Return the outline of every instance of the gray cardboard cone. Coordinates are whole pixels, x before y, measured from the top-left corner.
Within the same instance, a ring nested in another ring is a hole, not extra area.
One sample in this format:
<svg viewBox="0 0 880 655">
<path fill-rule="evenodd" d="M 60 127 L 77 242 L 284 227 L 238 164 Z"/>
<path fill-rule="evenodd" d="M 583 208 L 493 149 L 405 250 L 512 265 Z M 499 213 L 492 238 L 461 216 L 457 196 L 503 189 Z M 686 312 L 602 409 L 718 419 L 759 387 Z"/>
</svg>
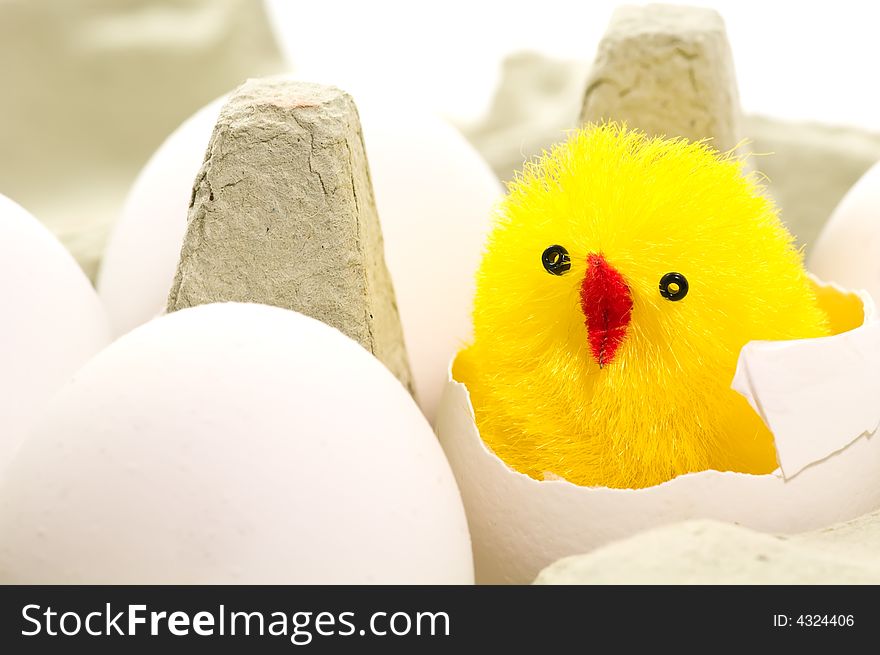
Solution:
<svg viewBox="0 0 880 655">
<path fill-rule="evenodd" d="M 183 246 L 167 306 L 169 312 L 201 304 L 225 301 L 256 302 L 291 309 L 325 322 L 361 344 L 387 366 L 412 393 L 413 385 L 392 283 L 385 264 L 382 235 L 375 203 L 357 110 L 351 97 L 339 89 L 280 77 L 249 80 L 232 94 L 222 109 L 194 187 Z"/>
<path fill-rule="evenodd" d="M 737 86 L 731 52 L 722 18 L 715 10 L 669 5 L 621 6 L 614 13 L 601 43 L 587 82 L 580 122 L 619 121 L 652 135 L 687 138 L 691 140 L 711 139 L 711 145 L 723 152 L 736 148 L 740 139 L 740 110 Z"/>
</svg>

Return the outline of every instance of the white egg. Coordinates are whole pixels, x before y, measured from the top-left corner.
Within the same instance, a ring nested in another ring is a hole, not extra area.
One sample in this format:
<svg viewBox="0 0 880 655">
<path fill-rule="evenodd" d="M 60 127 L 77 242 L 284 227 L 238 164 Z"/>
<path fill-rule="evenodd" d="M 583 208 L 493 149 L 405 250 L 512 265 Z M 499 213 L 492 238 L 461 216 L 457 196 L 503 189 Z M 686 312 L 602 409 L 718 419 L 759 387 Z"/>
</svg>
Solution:
<svg viewBox="0 0 880 655">
<path fill-rule="evenodd" d="M 0 581 L 36 583 L 472 583 L 473 573 L 469 536 L 461 500 L 452 473 L 433 432 L 408 393 L 382 365 L 355 342 L 322 323 L 291 311 L 261 305 L 228 303 L 202 306 L 166 315 L 126 335 L 93 359 L 56 397 L 0 484 Z"/>
<path fill-rule="evenodd" d="M 0 194 L 0 300 L 3 306 L 3 321 L 0 327 L 0 471 L 4 468 L 23 438 L 28 425 L 41 411 L 45 402 L 86 361 L 109 342 L 110 334 L 105 314 L 94 289 L 73 258 L 51 233 L 23 208 Z"/>
<path fill-rule="evenodd" d="M 224 100 L 220 98 L 201 109 L 179 126 L 162 144 L 139 173 L 128 195 L 104 253 L 96 285 L 101 299 L 105 306 L 115 335 L 121 335 L 146 322 L 164 311 L 169 290 L 172 284 L 186 228 L 186 219 L 194 181 L 204 159 L 211 134 Z"/>
<path fill-rule="evenodd" d="M 659 485 L 634 490 L 578 486 L 562 479 L 539 481 L 509 468 L 481 439 L 466 386 L 450 378 L 438 412 L 437 431 L 459 484 L 469 520 L 477 583 L 529 583 L 547 565 L 561 558 L 582 553 L 650 528 L 690 519 L 715 519 L 774 533 L 792 533 L 821 528 L 880 508 L 880 447 L 878 395 L 880 391 L 880 321 L 869 296 L 844 292 L 833 286 L 820 287 L 820 300 L 842 333 L 823 338 L 746 344 L 749 366 L 737 372 L 733 387 L 742 393 L 747 386 L 750 400 L 773 431 L 781 468 L 770 474 L 758 475 L 710 470 L 681 476 Z"/>
<path fill-rule="evenodd" d="M 876 301 L 880 302 L 880 163 L 877 163 L 849 190 L 835 209 L 811 250 L 807 268 L 824 279 L 852 288 L 860 288 L 868 290 Z"/>
<path fill-rule="evenodd" d="M 403 330 L 415 382 L 417 402 L 432 422 L 446 381 L 447 363 L 473 335 L 471 314 L 477 269 L 481 260 L 495 205 L 501 199 L 501 186 L 484 161 L 457 130 L 440 119 L 417 110 L 403 111 L 399 103 L 388 106 L 370 100 L 370 95 L 359 106 L 375 195 L 384 237 L 386 262 L 395 288 Z"/>
<path fill-rule="evenodd" d="M 355 93 L 384 237 L 386 260 L 393 282 L 415 382 L 417 399 L 424 413 L 432 420 L 445 381 L 447 361 L 471 335 L 470 315 L 475 276 L 494 205 L 501 196 L 501 186 L 479 154 L 446 122 L 424 110 L 403 107 L 399 102 L 365 93 Z M 199 112 L 176 131 L 152 158 L 136 182 L 106 252 L 98 287 L 119 335 L 161 313 L 172 282 L 182 242 L 193 181 L 200 167 L 220 105 L 220 100 Z"/>
</svg>

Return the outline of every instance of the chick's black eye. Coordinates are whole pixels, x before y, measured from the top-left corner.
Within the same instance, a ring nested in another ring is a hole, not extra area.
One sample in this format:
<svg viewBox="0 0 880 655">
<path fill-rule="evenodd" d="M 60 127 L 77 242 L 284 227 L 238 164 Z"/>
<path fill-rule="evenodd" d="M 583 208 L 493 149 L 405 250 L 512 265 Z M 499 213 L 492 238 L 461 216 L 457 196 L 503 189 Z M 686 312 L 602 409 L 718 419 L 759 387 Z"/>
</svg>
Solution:
<svg viewBox="0 0 880 655">
<path fill-rule="evenodd" d="M 678 301 L 682 299 L 687 295 L 689 287 L 687 280 L 682 274 L 675 272 L 669 272 L 662 276 L 659 285 L 660 293 L 662 297 L 671 301 Z"/>
<path fill-rule="evenodd" d="M 568 251 L 563 247 L 559 245 L 553 245 L 544 250 L 542 257 L 542 263 L 545 269 L 550 273 L 554 275 L 562 275 L 571 268 L 570 257 Z"/>
</svg>

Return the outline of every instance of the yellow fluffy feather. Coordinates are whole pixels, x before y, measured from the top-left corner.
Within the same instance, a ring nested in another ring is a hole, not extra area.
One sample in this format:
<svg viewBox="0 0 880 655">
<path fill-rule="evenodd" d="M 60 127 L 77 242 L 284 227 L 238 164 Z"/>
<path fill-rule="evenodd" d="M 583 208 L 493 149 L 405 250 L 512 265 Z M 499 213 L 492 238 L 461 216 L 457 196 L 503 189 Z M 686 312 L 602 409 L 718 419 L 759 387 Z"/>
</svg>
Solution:
<svg viewBox="0 0 880 655">
<path fill-rule="evenodd" d="M 778 340 L 827 336 L 829 329 L 792 239 L 752 174 L 745 175 L 741 162 L 702 143 L 654 138 L 610 124 L 584 128 L 525 168 L 502 203 L 479 270 L 474 308 L 474 340 L 457 358 L 453 374 L 469 388 L 481 437 L 510 467 L 540 480 L 550 473 L 580 485 L 637 488 L 657 484 L 684 473 L 712 469 L 764 474 L 777 467 L 772 435 L 742 397 L 729 388 L 741 347 L 750 340 Z M 675 283 L 683 277 L 688 289 L 684 298 Z"/>
</svg>

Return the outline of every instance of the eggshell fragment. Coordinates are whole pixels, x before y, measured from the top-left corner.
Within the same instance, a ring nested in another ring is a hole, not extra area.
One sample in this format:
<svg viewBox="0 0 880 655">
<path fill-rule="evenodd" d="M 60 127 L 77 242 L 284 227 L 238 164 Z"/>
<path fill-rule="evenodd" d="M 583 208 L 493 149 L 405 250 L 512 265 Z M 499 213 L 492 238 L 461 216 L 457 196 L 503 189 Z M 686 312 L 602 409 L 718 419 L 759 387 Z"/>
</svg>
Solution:
<svg viewBox="0 0 880 655">
<path fill-rule="evenodd" d="M 876 332 L 880 324 L 872 297 L 866 292 L 849 293 L 832 285 L 822 285 L 820 293 L 838 295 L 840 313 L 859 314 L 865 328 L 871 326 L 875 329 L 850 329 L 823 339 L 806 339 L 786 341 L 753 341 L 742 348 L 732 387 L 745 397 L 773 433 L 781 471 L 786 478 L 791 478 L 808 466 L 833 452 L 844 448 L 861 436 L 874 433 L 880 422 L 880 340 Z"/>
<path fill-rule="evenodd" d="M 58 390 L 79 367 L 109 342 L 110 333 L 105 313 L 97 296 L 88 279 L 67 250 L 40 222 L 20 206 L 0 194 L 0 301 L 2 305 L 0 329 L 0 473 L 24 438 L 28 427 L 54 392 Z"/>
<path fill-rule="evenodd" d="M 325 324 L 287 310 L 262 305 L 226 303 L 186 309 L 157 319 L 121 338 L 90 361 L 56 397 L 0 483 L 0 583 L 362 583 L 472 583 L 472 559 L 465 515 L 454 479 L 433 432 L 409 394 L 383 365 L 355 342 Z"/>
<path fill-rule="evenodd" d="M 847 520 L 880 507 L 880 440 L 875 433 L 880 415 L 877 380 L 880 321 L 868 297 L 822 285 L 820 299 L 837 327 L 853 324 L 853 311 L 860 310 L 853 330 L 821 339 L 748 344 L 741 354 L 740 371 L 752 373 L 752 383 L 743 372 L 734 384 L 739 392 L 747 390 L 769 427 L 784 426 L 776 445 L 785 468 L 763 476 L 710 470 L 685 475 L 656 486 L 636 490 L 577 486 L 565 480 L 536 480 L 509 468 L 481 440 L 466 387 L 449 376 L 435 427 L 458 481 L 470 525 L 478 583 L 530 583 L 542 568 L 563 557 L 584 552 L 652 527 L 689 519 L 717 519 L 769 532 L 796 533 Z M 810 383 L 827 378 L 840 388 L 810 388 Z M 857 400 L 839 409 L 834 403 L 851 391 Z M 816 401 L 822 392 L 833 394 L 826 403 Z M 799 363 L 795 371 L 784 368 L 793 362 Z M 811 376 L 805 381 L 798 377 L 804 372 Z M 788 395 L 780 393 L 787 387 L 793 391 Z"/>
</svg>

